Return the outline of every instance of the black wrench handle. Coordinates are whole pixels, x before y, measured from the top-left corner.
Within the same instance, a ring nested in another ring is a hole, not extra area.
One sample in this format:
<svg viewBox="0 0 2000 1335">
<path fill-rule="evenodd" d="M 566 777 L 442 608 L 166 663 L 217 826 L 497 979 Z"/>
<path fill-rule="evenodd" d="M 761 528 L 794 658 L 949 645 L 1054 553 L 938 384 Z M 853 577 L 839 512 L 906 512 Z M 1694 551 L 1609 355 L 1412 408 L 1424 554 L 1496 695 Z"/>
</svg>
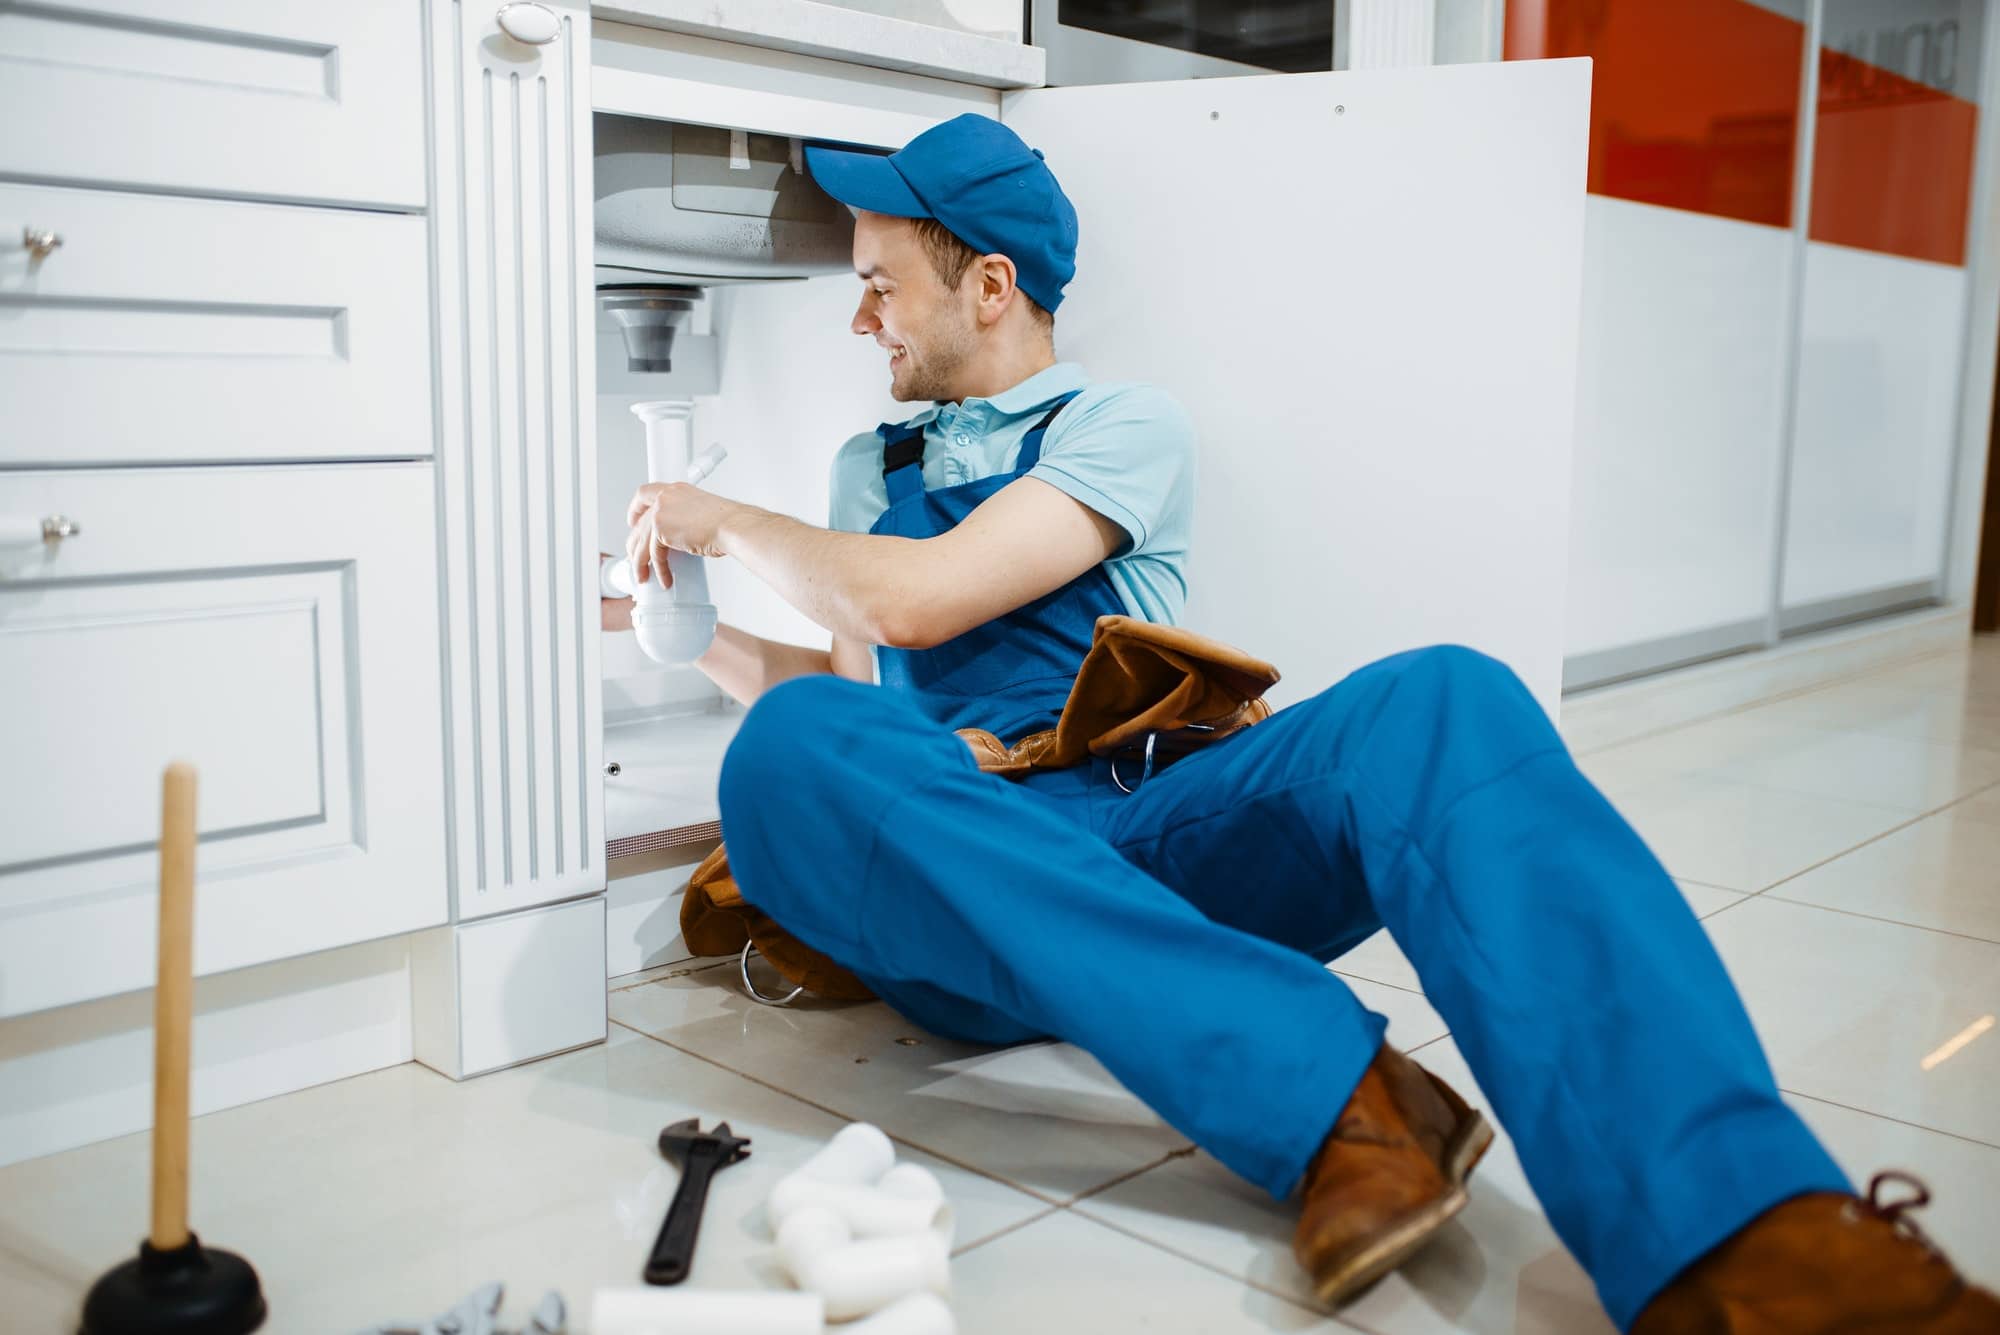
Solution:
<svg viewBox="0 0 2000 1335">
<path fill-rule="evenodd" d="M 721 1162 L 721 1145 L 696 1145 L 689 1150 L 680 1182 L 644 1270 L 645 1282 L 652 1285 L 672 1285 L 684 1281 L 689 1275 L 709 1185 Z"/>
</svg>

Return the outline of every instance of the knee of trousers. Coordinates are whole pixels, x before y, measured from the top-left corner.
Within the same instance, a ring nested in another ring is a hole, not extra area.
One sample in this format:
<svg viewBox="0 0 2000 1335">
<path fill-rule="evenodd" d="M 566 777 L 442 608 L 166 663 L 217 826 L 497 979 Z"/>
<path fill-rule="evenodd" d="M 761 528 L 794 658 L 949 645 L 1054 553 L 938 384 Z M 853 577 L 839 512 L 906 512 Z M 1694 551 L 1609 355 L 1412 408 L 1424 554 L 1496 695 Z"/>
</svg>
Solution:
<svg viewBox="0 0 2000 1335">
<path fill-rule="evenodd" d="M 1404 686 L 1417 688 L 1414 693 L 1422 698 L 1476 698 L 1502 704 L 1533 704 L 1532 697 L 1516 673 L 1504 663 L 1468 646 L 1445 644 L 1416 649 L 1385 660 L 1380 666 L 1394 671 Z"/>
<path fill-rule="evenodd" d="M 724 757 L 719 782 L 719 801 L 725 838 L 749 840 L 788 826 L 800 802 L 824 803 L 839 788 L 822 777 L 836 760 L 839 743 L 827 721 L 850 713 L 865 703 L 872 688 L 828 675 L 813 675 L 784 682 L 763 693 L 749 710 Z"/>
<path fill-rule="evenodd" d="M 1367 717 L 1369 734 L 1407 760 L 1420 753 L 1474 758 L 1483 753 L 1496 760 L 1561 744 L 1543 708 L 1512 668 L 1492 657 L 1462 645 L 1438 645 L 1400 653 L 1355 673 L 1353 691 L 1328 693 L 1326 704 L 1335 717 L 1351 725 L 1347 712 L 1359 704 Z"/>
</svg>

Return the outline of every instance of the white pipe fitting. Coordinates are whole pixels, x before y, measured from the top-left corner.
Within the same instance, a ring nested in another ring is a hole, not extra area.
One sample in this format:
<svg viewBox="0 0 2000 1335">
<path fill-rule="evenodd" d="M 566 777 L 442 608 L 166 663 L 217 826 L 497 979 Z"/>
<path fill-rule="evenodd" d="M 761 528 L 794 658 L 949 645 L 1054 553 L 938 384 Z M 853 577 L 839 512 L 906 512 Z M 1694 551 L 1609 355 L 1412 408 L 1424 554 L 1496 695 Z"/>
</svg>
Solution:
<svg viewBox="0 0 2000 1335">
<path fill-rule="evenodd" d="M 855 1240 L 845 1221 L 830 1207 L 810 1205 L 797 1210 L 779 1232 L 778 1245 L 780 1259 L 798 1287 L 823 1299 L 828 1320 L 839 1321 L 869 1315 L 913 1294 L 950 1295 L 949 1250 L 945 1241 L 932 1232 Z"/>
<path fill-rule="evenodd" d="M 597 1290 L 594 1298 L 590 1328 L 594 1335 L 824 1335 L 825 1306 L 818 1295 L 809 1293 L 754 1292 L 742 1293 L 648 1287 Z"/>
<path fill-rule="evenodd" d="M 860 1184 L 874 1184 L 895 1165 L 895 1147 L 886 1134 L 872 1124 L 856 1122 L 845 1126 L 817 1153 L 790 1176 L 829 1182 Z"/>
<path fill-rule="evenodd" d="M 802 1293 L 739 1293 L 657 1288 L 598 1289 L 593 1300 L 591 1328 L 595 1335 L 825 1335 L 825 1306 L 817 1295 Z M 956 1323 L 948 1306 L 933 1293 L 908 1295 L 871 1316 L 838 1327 L 838 1335 L 956 1335 Z"/>
<path fill-rule="evenodd" d="M 888 1306 L 876 1314 L 840 1327 L 840 1335 L 956 1335 L 955 1320 L 948 1305 L 937 1295 L 927 1292 L 910 1295 Z"/>
<path fill-rule="evenodd" d="M 935 1176 L 918 1165 L 898 1165 L 873 1186 L 823 1181 L 795 1173 L 773 1188 L 766 1208 L 771 1223 L 780 1233 L 788 1220 L 801 1209 L 814 1206 L 826 1207 L 842 1218 L 856 1238 L 890 1237 L 930 1232 L 949 1245 L 953 1224 L 952 1211 Z"/>
</svg>

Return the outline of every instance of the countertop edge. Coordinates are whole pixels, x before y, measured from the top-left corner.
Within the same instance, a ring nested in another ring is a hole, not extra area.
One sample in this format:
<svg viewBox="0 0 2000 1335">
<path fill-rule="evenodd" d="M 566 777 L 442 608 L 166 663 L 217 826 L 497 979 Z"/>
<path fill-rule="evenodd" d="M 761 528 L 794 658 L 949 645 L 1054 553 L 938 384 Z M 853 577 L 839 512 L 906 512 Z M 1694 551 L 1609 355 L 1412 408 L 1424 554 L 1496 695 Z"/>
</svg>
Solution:
<svg viewBox="0 0 2000 1335">
<path fill-rule="evenodd" d="M 1045 84 L 1046 56 L 1038 47 L 805 0 L 592 0 L 594 18 L 999 89 L 1037 88 Z"/>
</svg>

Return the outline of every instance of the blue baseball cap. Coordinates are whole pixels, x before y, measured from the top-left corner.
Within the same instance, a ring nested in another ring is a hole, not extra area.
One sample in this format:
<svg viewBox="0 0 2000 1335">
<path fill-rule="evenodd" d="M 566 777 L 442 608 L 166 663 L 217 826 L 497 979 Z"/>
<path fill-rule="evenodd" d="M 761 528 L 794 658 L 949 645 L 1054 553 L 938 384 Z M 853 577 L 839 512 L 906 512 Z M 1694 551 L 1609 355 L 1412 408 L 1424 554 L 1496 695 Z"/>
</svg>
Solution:
<svg viewBox="0 0 2000 1335">
<path fill-rule="evenodd" d="M 905 218 L 933 218 L 981 254 L 1004 254 L 1015 263 L 1018 287 L 1046 310 L 1055 312 L 1075 271 L 1078 217 L 1038 150 L 1029 148 L 1013 131 L 992 118 L 966 113 L 924 132 L 894 154 L 884 155 L 813 145 L 804 150 L 811 177 L 832 197 L 854 208 Z"/>
</svg>

